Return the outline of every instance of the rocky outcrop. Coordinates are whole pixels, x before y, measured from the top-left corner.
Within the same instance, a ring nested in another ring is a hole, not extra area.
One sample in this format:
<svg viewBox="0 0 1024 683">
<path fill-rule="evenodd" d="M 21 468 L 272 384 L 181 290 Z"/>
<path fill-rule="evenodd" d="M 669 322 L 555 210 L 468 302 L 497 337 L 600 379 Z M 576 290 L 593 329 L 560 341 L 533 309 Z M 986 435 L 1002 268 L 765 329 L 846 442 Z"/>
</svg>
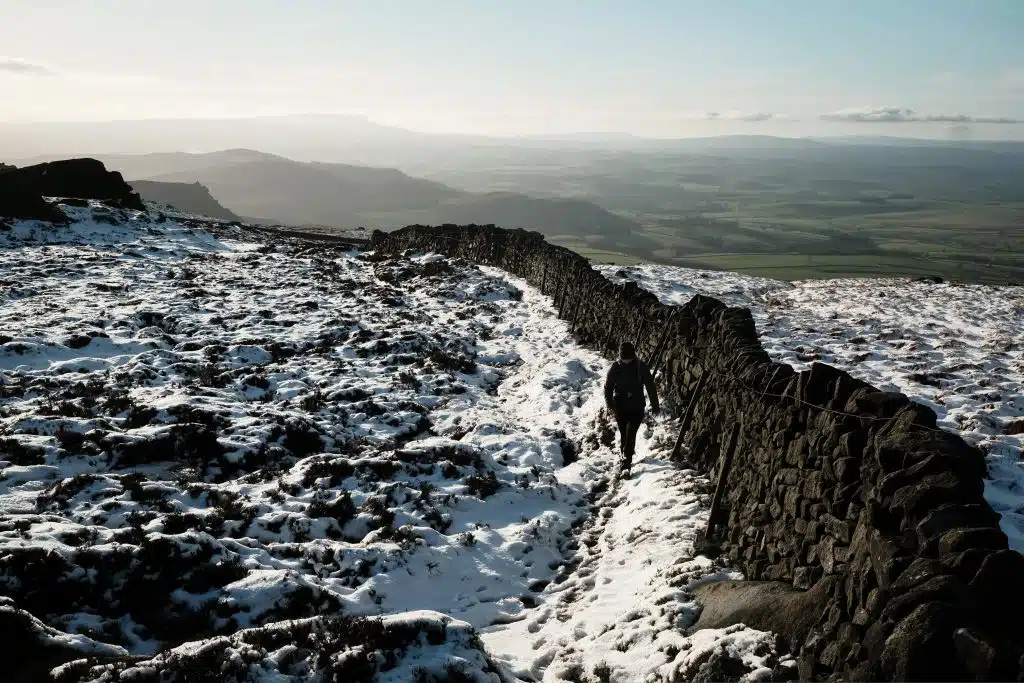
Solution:
<svg viewBox="0 0 1024 683">
<path fill-rule="evenodd" d="M 501 267 L 548 292 L 578 339 L 611 356 L 620 341 L 629 339 L 656 370 L 665 407 L 680 415 L 700 387 L 686 434 L 691 461 L 722 483 L 712 511 L 713 525 L 701 542 L 705 553 L 721 553 L 753 579 L 777 582 L 815 591 L 809 631 L 795 642 L 801 677 L 810 680 L 833 676 L 853 680 L 1007 680 L 1023 674 L 1024 634 L 1014 621 L 1024 610 L 1024 557 L 1010 549 L 996 514 L 983 498 L 984 457 L 956 435 L 937 428 L 935 413 L 900 394 L 883 392 L 828 365 L 816 364 L 803 373 L 771 360 L 760 344 L 751 313 L 699 295 L 682 307 L 666 306 L 634 283 L 615 285 L 592 269 L 584 258 L 564 248 L 547 244 L 539 234 L 484 226 L 414 226 L 389 234 L 374 232 L 373 245 L 380 252 L 429 249 Z"/>
<path fill-rule="evenodd" d="M 63 222 L 67 220 L 65 214 L 45 200 L 40 194 L 26 191 L 18 184 L 4 182 L 4 171 L 0 168 L 0 219 L 4 218 L 27 219 L 55 222 Z"/>
<path fill-rule="evenodd" d="M 124 208 L 145 209 L 142 200 L 117 172 L 107 171 L 102 163 L 94 159 L 72 159 L 45 163 L 19 168 L 0 169 L 0 216 L 19 218 L 32 218 L 42 220 L 64 220 L 63 214 L 46 203 L 43 197 L 66 197 L 102 200 L 109 204 Z"/>
</svg>

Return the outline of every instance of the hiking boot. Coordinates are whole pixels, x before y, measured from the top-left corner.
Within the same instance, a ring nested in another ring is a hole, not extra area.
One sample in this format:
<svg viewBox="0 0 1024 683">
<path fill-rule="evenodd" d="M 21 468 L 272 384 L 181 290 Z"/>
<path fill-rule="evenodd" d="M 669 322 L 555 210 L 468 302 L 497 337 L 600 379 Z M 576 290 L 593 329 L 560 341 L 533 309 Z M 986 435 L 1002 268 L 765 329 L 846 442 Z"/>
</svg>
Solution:
<svg viewBox="0 0 1024 683">
<path fill-rule="evenodd" d="M 631 455 L 627 456 L 623 456 L 619 463 L 619 470 L 620 474 L 626 476 L 624 477 L 629 479 L 632 462 L 632 456 Z"/>
</svg>

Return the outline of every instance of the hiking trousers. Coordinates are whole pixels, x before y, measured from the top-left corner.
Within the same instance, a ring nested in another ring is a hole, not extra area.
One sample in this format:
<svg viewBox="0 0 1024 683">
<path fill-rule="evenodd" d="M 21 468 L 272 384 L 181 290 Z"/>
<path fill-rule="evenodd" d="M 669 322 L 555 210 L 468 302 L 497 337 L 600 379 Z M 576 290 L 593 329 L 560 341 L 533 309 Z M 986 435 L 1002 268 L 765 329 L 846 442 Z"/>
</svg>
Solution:
<svg viewBox="0 0 1024 683">
<path fill-rule="evenodd" d="M 615 416 L 620 436 L 620 447 L 623 458 L 623 465 L 630 468 L 635 449 L 636 436 L 644 418 L 644 411 L 616 411 Z"/>
</svg>

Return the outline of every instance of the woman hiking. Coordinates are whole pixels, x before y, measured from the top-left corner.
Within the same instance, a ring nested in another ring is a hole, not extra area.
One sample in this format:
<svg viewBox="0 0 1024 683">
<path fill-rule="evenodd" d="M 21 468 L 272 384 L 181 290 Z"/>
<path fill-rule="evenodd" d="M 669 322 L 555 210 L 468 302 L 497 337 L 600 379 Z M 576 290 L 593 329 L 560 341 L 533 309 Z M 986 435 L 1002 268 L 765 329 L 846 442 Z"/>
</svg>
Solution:
<svg viewBox="0 0 1024 683">
<path fill-rule="evenodd" d="M 645 388 L 650 398 L 652 414 L 657 415 L 659 411 L 659 401 L 653 377 L 646 365 L 636 355 L 633 343 L 624 342 L 620 345 L 618 358 L 611 366 L 607 374 L 604 389 L 606 406 L 615 417 L 619 431 L 622 459 L 619 470 L 625 472 L 630 469 L 635 449 L 636 435 L 644 419 L 646 404 L 644 393 Z"/>
</svg>

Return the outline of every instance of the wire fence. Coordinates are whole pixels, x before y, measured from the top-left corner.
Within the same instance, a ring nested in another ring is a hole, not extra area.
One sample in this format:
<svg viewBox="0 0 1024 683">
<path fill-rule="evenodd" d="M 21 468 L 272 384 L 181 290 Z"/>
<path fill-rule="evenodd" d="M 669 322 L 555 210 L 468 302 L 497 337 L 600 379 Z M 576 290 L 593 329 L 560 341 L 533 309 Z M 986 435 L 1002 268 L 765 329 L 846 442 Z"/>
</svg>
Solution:
<svg viewBox="0 0 1024 683">
<path fill-rule="evenodd" d="M 758 394 L 760 398 L 773 398 L 781 401 L 788 400 L 815 410 L 836 415 L 874 423 L 889 423 L 900 419 L 899 415 L 887 417 L 874 416 L 861 413 L 852 413 L 816 404 L 805 400 L 791 394 L 768 393 L 768 389 L 774 380 L 774 373 L 772 378 L 763 389 L 758 389 L 749 385 L 740 378 L 734 375 L 720 371 L 710 370 L 711 374 L 722 377 L 748 391 Z M 946 434 L 956 433 L 950 429 L 935 427 L 914 423 L 914 427 L 921 430 Z"/>
</svg>

